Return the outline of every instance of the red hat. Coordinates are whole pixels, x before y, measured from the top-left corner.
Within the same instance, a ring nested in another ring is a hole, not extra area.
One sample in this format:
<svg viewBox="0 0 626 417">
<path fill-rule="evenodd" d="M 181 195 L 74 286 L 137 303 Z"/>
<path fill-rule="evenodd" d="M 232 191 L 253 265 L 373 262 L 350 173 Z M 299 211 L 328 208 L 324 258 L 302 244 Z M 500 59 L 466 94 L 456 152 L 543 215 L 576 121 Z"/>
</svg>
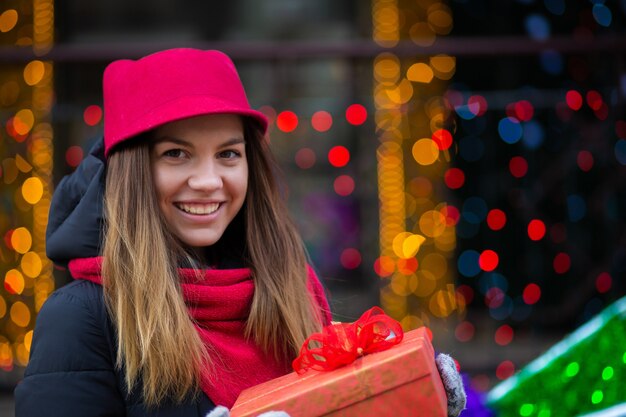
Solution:
<svg viewBox="0 0 626 417">
<path fill-rule="evenodd" d="M 208 51 L 186 48 L 179 48 L 158 52 L 137 60 L 117 60 L 108 65 L 103 75 L 104 131 L 105 157 L 114 146 L 125 140 L 169 122 L 193 116 L 208 114 L 229 113 L 250 116 L 261 124 L 264 133 L 267 129 L 268 121 L 264 114 L 251 108 L 234 64 L 226 54 L 213 50 Z"/>
</svg>

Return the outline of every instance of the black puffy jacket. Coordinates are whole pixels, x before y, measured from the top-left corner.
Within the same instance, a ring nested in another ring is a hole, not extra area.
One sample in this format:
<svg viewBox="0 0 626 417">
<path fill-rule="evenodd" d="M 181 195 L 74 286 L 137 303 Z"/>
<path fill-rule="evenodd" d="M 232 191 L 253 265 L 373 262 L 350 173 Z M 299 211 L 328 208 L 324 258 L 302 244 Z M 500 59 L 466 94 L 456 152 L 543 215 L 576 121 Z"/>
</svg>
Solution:
<svg viewBox="0 0 626 417">
<path fill-rule="evenodd" d="M 55 291 L 45 303 L 38 315 L 31 347 L 30 358 L 24 377 L 15 390 L 16 417 L 138 417 L 142 416 L 175 417 L 203 417 L 215 406 L 203 392 L 181 404 L 167 401 L 157 408 L 147 409 L 137 392 L 127 392 L 123 371 L 115 368 L 116 352 L 115 334 L 104 304 L 101 286 L 82 280 L 77 280 Z M 63 179 L 55 192 L 51 206 L 47 235 L 47 254 L 55 263 L 65 265 L 70 259 L 99 256 L 100 230 L 102 222 L 102 197 L 105 170 L 100 139 L 73 174 Z"/>
</svg>

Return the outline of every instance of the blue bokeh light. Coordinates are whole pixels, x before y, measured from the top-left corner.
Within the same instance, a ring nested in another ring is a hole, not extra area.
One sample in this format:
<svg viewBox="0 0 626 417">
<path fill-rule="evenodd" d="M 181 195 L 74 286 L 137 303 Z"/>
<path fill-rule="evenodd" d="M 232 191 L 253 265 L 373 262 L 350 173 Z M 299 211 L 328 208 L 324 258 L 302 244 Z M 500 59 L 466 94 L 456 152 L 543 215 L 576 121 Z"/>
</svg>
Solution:
<svg viewBox="0 0 626 417">
<path fill-rule="evenodd" d="M 562 73 L 564 66 L 562 55 L 556 51 L 552 50 L 545 50 L 540 55 L 540 63 L 544 71 L 550 74 L 554 75 L 558 75 Z"/>
<path fill-rule="evenodd" d="M 488 208 L 485 200 L 479 197 L 471 197 L 466 199 L 462 207 L 462 215 L 465 220 L 470 223 L 477 224 L 484 221 L 488 213 Z"/>
<path fill-rule="evenodd" d="M 505 118 L 501 119 L 498 125 L 498 131 L 502 140 L 509 144 L 513 144 L 518 142 L 522 136 L 522 127 L 518 120 L 510 117 Z"/>
<path fill-rule="evenodd" d="M 605 27 L 610 27 L 612 20 L 612 12 L 608 7 L 603 4 L 594 4 L 592 11 L 593 16 L 597 23 Z"/>
<path fill-rule="evenodd" d="M 547 20 L 545 16 L 538 14 L 531 14 L 526 17 L 525 22 L 525 27 L 528 34 L 531 39 L 538 40 L 545 40 L 549 38 L 551 30 L 549 21 Z"/>
<path fill-rule="evenodd" d="M 466 250 L 459 255 L 457 262 L 458 272 L 467 277 L 474 277 L 479 274 L 481 270 L 479 264 L 479 253 L 474 250 Z"/>
<path fill-rule="evenodd" d="M 587 210 L 587 206 L 585 201 L 580 195 L 574 194 L 567 197 L 567 208 L 569 220 L 572 222 L 577 222 L 584 218 Z"/>
<path fill-rule="evenodd" d="M 539 148 L 543 143 L 545 134 L 542 126 L 538 121 L 532 120 L 523 125 L 523 137 L 522 142 L 525 147 L 532 150 Z"/>
<path fill-rule="evenodd" d="M 616 142 L 614 149 L 615 154 L 616 158 L 621 165 L 626 165 L 626 140 L 621 139 Z"/>
</svg>

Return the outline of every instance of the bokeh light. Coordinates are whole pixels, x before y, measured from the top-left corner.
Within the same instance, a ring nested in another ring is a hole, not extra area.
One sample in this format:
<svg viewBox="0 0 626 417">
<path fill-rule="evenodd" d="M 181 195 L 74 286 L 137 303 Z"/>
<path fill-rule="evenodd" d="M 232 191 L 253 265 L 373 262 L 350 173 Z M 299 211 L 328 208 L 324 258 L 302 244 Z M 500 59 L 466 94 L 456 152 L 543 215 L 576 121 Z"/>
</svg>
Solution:
<svg viewBox="0 0 626 417">
<path fill-rule="evenodd" d="M 335 167 L 342 167 L 348 164 L 350 160 L 350 152 L 346 147 L 338 145 L 331 148 L 328 154 L 328 160 L 331 165 Z"/>
<path fill-rule="evenodd" d="M 428 138 L 424 138 L 416 141 L 412 148 L 412 154 L 416 162 L 421 165 L 426 166 L 430 165 L 434 163 L 438 160 L 439 156 L 439 148 L 436 143 L 432 139 Z"/>
<path fill-rule="evenodd" d="M 355 184 L 354 180 L 351 176 L 347 175 L 341 175 L 334 180 L 333 187 L 336 193 L 341 196 L 346 196 L 351 195 L 355 188 Z"/>
<path fill-rule="evenodd" d="M 311 124 L 314 129 L 319 132 L 324 132 L 328 131 L 331 127 L 333 122 L 331 114 L 325 111 L 317 111 L 312 115 L 311 120 Z"/>
<path fill-rule="evenodd" d="M 302 148 L 296 152 L 295 157 L 295 162 L 298 167 L 302 169 L 307 169 L 311 168 L 315 165 L 316 159 L 316 155 L 314 151 L 310 148 Z"/>
<path fill-rule="evenodd" d="M 283 132 L 288 133 L 293 131 L 297 128 L 298 124 L 298 116 L 294 112 L 289 110 L 286 110 L 279 113 L 276 119 L 276 127 Z"/>
<path fill-rule="evenodd" d="M 346 119 L 350 124 L 355 125 L 360 125 L 364 123 L 367 119 L 367 109 L 363 105 L 359 104 L 353 104 L 347 107 L 345 115 Z"/>
<path fill-rule="evenodd" d="M 103 112 L 101 107 L 97 105 L 91 105 L 86 107 L 83 113 L 83 119 L 86 124 L 90 126 L 94 126 L 98 124 L 102 119 Z"/>
</svg>

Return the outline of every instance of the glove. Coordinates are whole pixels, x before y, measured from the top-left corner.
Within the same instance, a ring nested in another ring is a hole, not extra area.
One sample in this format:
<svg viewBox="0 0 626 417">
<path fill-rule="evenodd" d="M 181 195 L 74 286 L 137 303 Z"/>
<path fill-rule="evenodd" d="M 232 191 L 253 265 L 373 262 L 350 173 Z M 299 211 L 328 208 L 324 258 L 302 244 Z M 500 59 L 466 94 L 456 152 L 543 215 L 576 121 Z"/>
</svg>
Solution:
<svg viewBox="0 0 626 417">
<path fill-rule="evenodd" d="M 448 417 L 457 417 L 466 406 L 466 395 L 461 376 L 458 371 L 455 362 L 451 356 L 444 354 L 438 354 L 435 359 L 436 365 L 445 389 L 447 398 L 447 409 Z"/>
<path fill-rule="evenodd" d="M 212 410 L 206 417 L 230 417 L 229 409 L 223 406 L 222 406 L 218 406 Z M 270 411 L 265 413 L 260 414 L 258 417 L 290 417 L 290 415 L 285 412 L 281 411 Z"/>
</svg>

